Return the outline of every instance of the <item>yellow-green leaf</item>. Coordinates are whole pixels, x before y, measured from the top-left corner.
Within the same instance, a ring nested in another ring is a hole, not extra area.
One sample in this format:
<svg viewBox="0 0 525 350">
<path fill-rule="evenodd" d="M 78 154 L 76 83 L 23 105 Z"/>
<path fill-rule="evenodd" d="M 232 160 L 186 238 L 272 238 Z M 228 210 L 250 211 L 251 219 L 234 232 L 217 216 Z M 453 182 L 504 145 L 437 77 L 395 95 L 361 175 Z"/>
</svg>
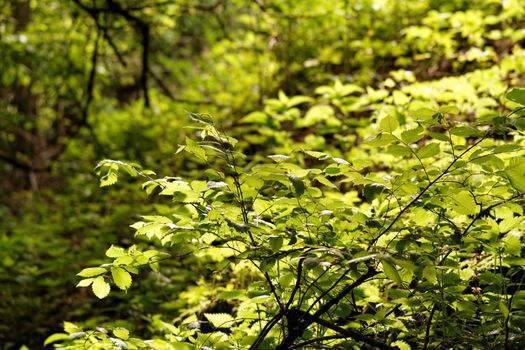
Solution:
<svg viewBox="0 0 525 350">
<path fill-rule="evenodd" d="M 453 105 L 447 105 L 449 106 L 444 106 L 439 109 L 439 112 L 444 113 L 457 114 L 461 111 L 460 110 L 457 106 Z"/>
<path fill-rule="evenodd" d="M 44 347 L 54 342 L 60 341 L 63 340 L 68 340 L 70 339 L 69 334 L 63 333 L 55 333 L 46 338 L 46 339 L 44 342 Z"/>
<path fill-rule="evenodd" d="M 426 158 L 434 156 L 438 154 L 439 154 L 440 150 L 439 144 L 435 143 L 429 143 L 419 150 L 417 153 L 420 158 Z"/>
<path fill-rule="evenodd" d="M 399 286 L 402 287 L 403 285 L 402 280 L 397 270 L 394 265 L 389 262 L 385 260 L 381 260 L 381 264 L 383 268 L 383 272 L 387 278 L 394 282 Z"/>
<path fill-rule="evenodd" d="M 408 144 L 414 143 L 424 137 L 424 128 L 420 126 L 418 126 L 418 127 L 404 131 L 401 133 L 401 137 L 404 142 Z"/>
<path fill-rule="evenodd" d="M 205 313 L 204 315 L 212 325 L 216 328 L 230 328 L 232 325 L 232 321 L 234 321 L 234 319 L 231 315 L 224 313 L 217 313 L 213 314 Z"/>
<path fill-rule="evenodd" d="M 117 258 L 122 256 L 125 255 L 125 250 L 121 247 L 120 247 L 112 245 L 111 246 L 106 252 L 106 256 L 112 258 Z"/>
<path fill-rule="evenodd" d="M 86 268 L 81 271 L 78 274 L 77 272 L 77 276 L 84 277 L 92 277 L 100 275 L 107 272 L 105 268 L 98 267 L 94 267 L 96 268 Z"/>
<path fill-rule="evenodd" d="M 521 192 L 525 192 L 525 159 L 521 158 L 514 158 L 510 160 L 509 165 L 505 170 L 505 172 L 511 183 L 517 190 Z"/>
<path fill-rule="evenodd" d="M 95 278 L 92 284 L 92 289 L 94 294 L 100 299 L 102 299 L 108 295 L 110 291 L 110 285 L 106 282 L 105 281 L 103 276 L 98 276 L 100 277 Z"/>
<path fill-rule="evenodd" d="M 118 267 L 115 267 L 111 268 L 111 273 L 114 281 L 118 288 L 123 289 L 121 290 L 126 290 L 131 286 L 132 280 L 131 276 L 127 271 L 122 268 Z"/>
<path fill-rule="evenodd" d="M 88 287 L 93 282 L 94 278 L 87 278 L 89 279 L 84 279 L 80 281 L 79 282 L 76 286 L 77 287 Z"/>
<path fill-rule="evenodd" d="M 391 343 L 391 346 L 395 346 L 399 348 L 401 350 L 411 350 L 411 346 L 407 343 L 406 342 L 401 340 L 394 341 L 396 342 Z"/>
<path fill-rule="evenodd" d="M 469 215 L 475 214 L 477 211 L 477 206 L 472 196 L 469 192 L 465 191 L 460 191 L 459 193 L 453 194 L 450 198 L 453 205 L 453 209 L 460 214 Z"/>
<path fill-rule="evenodd" d="M 382 119 L 379 125 L 379 128 L 383 131 L 391 133 L 392 132 L 399 127 L 399 123 L 396 117 L 392 116 L 393 115 L 388 115 Z"/>
<path fill-rule="evenodd" d="M 502 300 L 500 300 L 499 303 L 499 308 L 502 314 L 505 319 L 507 318 L 509 314 L 509 310 L 504 301 Z"/>
<path fill-rule="evenodd" d="M 186 146 L 184 150 L 191 154 L 195 156 L 199 159 L 203 161 L 207 161 L 207 158 L 205 150 L 190 138 L 186 138 Z"/>
<path fill-rule="evenodd" d="M 119 327 L 113 330 L 113 334 L 118 338 L 125 340 L 127 340 L 129 337 L 129 331 L 126 329 L 122 327 Z"/>
<path fill-rule="evenodd" d="M 524 217 L 519 216 L 517 217 L 513 217 L 502 220 L 499 224 L 499 229 L 501 233 L 505 233 L 508 232 L 518 226 L 524 219 Z"/>
<path fill-rule="evenodd" d="M 407 104 L 410 100 L 408 96 L 404 93 L 398 90 L 396 90 L 393 92 L 393 96 L 394 102 L 396 105 L 403 105 Z"/>
<path fill-rule="evenodd" d="M 82 328 L 70 322 L 65 321 L 63 324 L 63 327 L 65 331 L 69 334 L 79 332 L 83 331 L 82 330 Z"/>
</svg>

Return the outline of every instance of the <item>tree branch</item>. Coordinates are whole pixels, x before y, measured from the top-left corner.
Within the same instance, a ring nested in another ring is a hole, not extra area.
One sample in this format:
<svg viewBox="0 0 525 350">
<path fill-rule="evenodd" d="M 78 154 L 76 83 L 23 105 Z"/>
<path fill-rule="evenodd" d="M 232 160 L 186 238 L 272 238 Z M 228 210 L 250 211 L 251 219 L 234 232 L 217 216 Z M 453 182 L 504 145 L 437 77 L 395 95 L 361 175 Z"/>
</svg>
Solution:
<svg viewBox="0 0 525 350">
<path fill-rule="evenodd" d="M 94 48 L 91 60 L 91 69 L 88 78 L 87 86 L 85 92 L 86 98 L 84 106 L 82 110 L 81 123 L 82 125 L 86 125 L 87 123 L 89 108 L 91 104 L 93 97 L 94 84 L 96 75 L 96 70 L 98 57 L 100 30 L 97 30 L 97 32 L 94 44 Z"/>
<path fill-rule="evenodd" d="M 302 257 L 299 260 L 297 274 L 297 278 L 296 283 L 288 301 L 285 306 L 285 310 L 288 310 L 293 302 L 295 295 L 300 288 L 301 279 L 302 273 L 303 263 L 305 259 L 306 258 Z"/>
<path fill-rule="evenodd" d="M 354 289 L 362 284 L 372 277 L 380 273 L 372 267 L 369 267 L 367 272 L 359 277 L 359 278 L 349 285 L 343 288 L 336 296 L 321 307 L 313 314 L 296 309 L 292 309 L 293 313 L 287 314 L 288 324 L 288 333 L 280 344 L 276 348 L 276 350 L 288 350 L 294 343 L 312 323 L 319 323 L 324 321 L 319 321 L 321 316 L 329 311 L 334 306 L 338 303 L 348 294 Z M 336 283 L 340 283 L 341 279 L 339 279 Z M 389 349 L 384 347 L 383 347 L 383 349 Z"/>
<path fill-rule="evenodd" d="M 337 335 L 325 337 L 315 338 L 302 343 L 295 345 L 291 344 L 285 349 L 292 349 L 299 348 L 305 345 L 317 342 L 334 339 L 351 338 L 355 340 L 378 348 L 382 350 L 397 350 L 397 348 L 388 345 L 371 337 L 351 329 L 347 329 L 320 318 L 317 318 L 314 322 L 324 327 L 334 331 L 338 333 Z M 301 313 L 303 318 L 307 319 L 315 316 L 300 310 L 296 310 L 296 312 Z M 279 346 L 277 349 L 281 349 Z"/>
<path fill-rule="evenodd" d="M 32 166 L 31 166 L 16 159 L 8 156 L 0 152 L 0 159 L 14 167 L 25 171 L 35 171 Z"/>
<path fill-rule="evenodd" d="M 109 6 L 108 10 L 117 13 L 126 19 L 129 23 L 133 23 L 137 26 L 142 38 L 141 37 L 142 53 L 142 68 L 140 82 L 143 91 L 145 107 L 150 108 L 150 101 L 148 89 L 149 56 L 150 40 L 150 28 L 147 23 L 124 8 L 116 0 L 107 0 L 108 6 Z"/>
<path fill-rule="evenodd" d="M 211 105 L 220 108 L 228 107 L 227 106 L 214 101 L 208 100 L 193 100 L 181 98 L 174 95 L 173 93 L 160 77 L 150 68 L 149 72 L 154 81 L 164 94 L 169 97 L 172 101 L 182 103 L 197 105 Z"/>
</svg>

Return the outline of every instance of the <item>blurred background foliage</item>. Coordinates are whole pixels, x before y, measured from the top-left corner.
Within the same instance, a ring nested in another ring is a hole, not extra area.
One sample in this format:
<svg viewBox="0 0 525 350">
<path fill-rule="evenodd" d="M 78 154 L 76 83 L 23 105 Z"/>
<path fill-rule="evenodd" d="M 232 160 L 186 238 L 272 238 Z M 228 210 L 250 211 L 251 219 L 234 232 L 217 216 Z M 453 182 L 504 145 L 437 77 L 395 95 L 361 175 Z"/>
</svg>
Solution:
<svg viewBox="0 0 525 350">
<path fill-rule="evenodd" d="M 103 253 L 110 243 L 130 245 L 133 232 L 127 227 L 138 215 L 168 211 L 168 203 L 150 200 L 138 189 L 138 182 L 120 183 L 110 190 L 100 190 L 92 168 L 101 158 L 125 159 L 155 170 L 161 175 L 180 175 L 199 170 L 181 157 L 172 156 L 186 133 L 187 111 L 212 114 L 227 131 L 240 139 L 244 152 L 260 155 L 289 151 L 306 143 L 310 149 L 329 151 L 335 156 L 351 156 L 351 146 L 360 143 L 359 127 L 364 127 L 385 108 L 403 111 L 410 98 L 460 106 L 465 115 L 491 115 L 503 109 L 501 97 L 509 86 L 525 85 L 525 0 L 251 0 L 8 0 L 0 9 L 0 250 L 0 342 L 4 349 L 39 348 L 47 335 L 60 329 L 62 320 L 89 320 L 92 324 L 107 319 L 124 319 L 145 331 L 150 319 L 160 312 L 169 314 L 185 303 L 196 303 L 189 294 L 173 301 L 173 295 L 206 274 L 206 267 L 196 264 L 190 269 L 174 261 L 161 272 L 141 278 L 140 292 L 120 296 L 126 303 L 114 299 L 96 303 L 94 297 L 83 289 L 76 289 L 74 274 L 84 266 L 102 263 Z"/>
</svg>

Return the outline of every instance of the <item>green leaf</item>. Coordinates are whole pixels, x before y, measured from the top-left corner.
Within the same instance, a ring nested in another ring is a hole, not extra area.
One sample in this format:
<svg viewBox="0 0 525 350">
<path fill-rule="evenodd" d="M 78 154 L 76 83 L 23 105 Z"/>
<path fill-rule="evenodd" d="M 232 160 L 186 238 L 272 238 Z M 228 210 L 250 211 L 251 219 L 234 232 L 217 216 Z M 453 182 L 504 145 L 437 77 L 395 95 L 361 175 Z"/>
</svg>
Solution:
<svg viewBox="0 0 525 350">
<path fill-rule="evenodd" d="M 111 170 L 108 173 L 101 177 L 100 182 L 100 187 L 103 187 L 110 186 L 116 183 L 118 179 L 118 177 L 117 173 Z"/>
<path fill-rule="evenodd" d="M 450 105 L 446 106 L 440 107 L 439 112 L 443 113 L 443 114 L 447 113 L 452 114 L 457 114 L 461 111 L 460 110 L 457 106 L 453 105 Z"/>
<path fill-rule="evenodd" d="M 442 141 L 448 142 L 449 141 L 449 137 L 447 135 L 437 132 L 429 132 L 429 135 L 433 138 L 437 140 Z"/>
<path fill-rule="evenodd" d="M 432 120 L 433 116 L 439 112 L 437 111 L 432 109 L 426 108 L 422 108 L 413 112 L 413 114 L 416 118 L 416 120 L 418 120 L 427 121 Z"/>
<path fill-rule="evenodd" d="M 338 166 L 334 164 L 327 166 L 324 170 L 325 174 L 328 176 L 337 176 L 341 174 L 341 168 Z"/>
<path fill-rule="evenodd" d="M 118 327 L 113 330 L 113 334 L 118 338 L 125 340 L 127 340 L 129 337 L 129 331 L 126 329 L 122 327 Z"/>
<path fill-rule="evenodd" d="M 322 262 L 317 258 L 306 258 L 305 260 L 304 258 L 303 266 L 307 269 L 312 269 L 318 266 Z"/>
<path fill-rule="evenodd" d="M 409 147 L 408 147 L 404 145 L 399 145 L 393 144 L 388 146 L 386 152 L 392 155 L 397 157 L 410 156 L 412 153 Z"/>
<path fill-rule="evenodd" d="M 505 169 L 505 173 L 514 188 L 521 192 L 525 192 L 525 158 L 512 158 L 509 163 L 509 166 Z"/>
<path fill-rule="evenodd" d="M 387 278 L 396 283 L 399 287 L 403 287 L 403 283 L 401 278 L 395 266 L 386 260 L 381 260 L 381 264 L 383 268 L 383 272 Z"/>
<path fill-rule="evenodd" d="M 506 233 L 518 226 L 524 219 L 524 217 L 518 216 L 519 217 L 514 217 L 505 219 L 500 222 L 498 226 L 501 233 Z"/>
<path fill-rule="evenodd" d="M 517 103 L 523 105 L 525 105 L 525 89 L 521 88 L 513 88 L 507 93 L 505 97 L 509 100 Z"/>
<path fill-rule="evenodd" d="M 245 299 L 246 297 L 246 291 L 244 290 L 232 290 L 230 291 L 223 291 L 218 294 L 217 297 L 218 300 L 228 300 L 241 299 Z"/>
<path fill-rule="evenodd" d="M 384 117 L 379 124 L 380 131 L 381 130 L 390 133 L 397 129 L 399 127 L 399 123 L 396 117 L 391 115 L 387 115 L 389 116 Z"/>
<path fill-rule="evenodd" d="M 430 265 L 426 266 L 425 266 L 423 270 L 423 277 L 428 281 L 432 283 L 437 283 L 436 269 L 434 266 Z"/>
<path fill-rule="evenodd" d="M 127 290 L 131 285 L 132 281 L 131 275 L 125 270 L 123 268 L 117 267 L 113 267 L 112 269 L 111 267 L 111 272 L 113 279 L 114 283 L 118 286 L 117 287 L 123 290 Z"/>
<path fill-rule="evenodd" d="M 401 134 L 401 138 L 405 143 L 410 144 L 411 144 L 418 141 L 425 136 L 424 132 L 425 130 L 423 127 L 419 126 L 418 127 L 404 131 Z"/>
<path fill-rule="evenodd" d="M 522 246 L 521 241 L 521 237 L 522 233 L 519 231 L 512 231 L 506 235 L 503 239 L 503 243 L 505 251 L 507 254 L 520 257 Z"/>
<path fill-rule="evenodd" d="M 282 163 L 290 159 L 290 156 L 278 154 L 273 154 L 275 155 L 268 155 L 267 157 L 271 159 L 277 163 Z"/>
<path fill-rule="evenodd" d="M 464 137 L 480 137 L 483 133 L 474 127 L 467 125 L 463 125 L 465 126 L 460 126 L 450 129 L 450 133 L 453 135 Z"/>
<path fill-rule="evenodd" d="M 169 231 L 169 227 L 167 224 L 158 222 L 138 222 L 130 226 L 136 229 L 136 236 L 145 235 L 150 239 L 154 237 L 160 239 Z"/>
<path fill-rule="evenodd" d="M 213 125 L 214 123 L 213 119 L 210 115 L 206 114 L 189 113 L 190 118 L 195 121 L 208 125 Z"/>
<path fill-rule="evenodd" d="M 76 286 L 77 287 L 86 287 L 90 286 L 94 279 L 95 278 L 87 278 L 89 279 L 84 279 L 80 281 L 79 282 Z"/>
<path fill-rule="evenodd" d="M 281 248 L 283 244 L 283 238 L 280 236 L 273 236 L 269 238 L 269 243 L 270 247 L 274 252 L 278 252 Z"/>
<path fill-rule="evenodd" d="M 401 350 L 411 350 L 411 348 L 409 344 L 404 341 L 400 340 L 398 340 L 396 341 L 391 343 L 391 346 L 395 346 L 399 348 Z"/>
<path fill-rule="evenodd" d="M 397 90 L 394 90 L 393 94 L 394 104 L 399 105 L 403 105 L 407 104 L 410 100 L 407 96 L 406 94 L 401 91 Z"/>
<path fill-rule="evenodd" d="M 421 158 L 426 158 L 434 156 L 438 154 L 439 154 L 440 150 L 439 144 L 435 143 L 429 143 L 422 148 L 417 151 L 418 156 Z"/>
<path fill-rule="evenodd" d="M 512 125 L 518 130 L 522 132 L 525 132 L 525 119 L 521 118 L 513 118 L 508 121 L 511 125 Z"/>
<path fill-rule="evenodd" d="M 230 328 L 233 324 L 234 319 L 231 315 L 224 313 L 216 313 L 212 314 L 208 313 L 203 314 L 209 322 L 216 328 Z"/>
<path fill-rule="evenodd" d="M 264 124 L 267 122 L 268 118 L 267 114 L 263 112 L 259 111 L 255 111 L 250 113 L 244 117 L 240 120 L 240 123 L 247 123 Z"/>
<path fill-rule="evenodd" d="M 332 159 L 336 164 L 343 165 L 350 165 L 350 162 L 349 162 L 344 159 L 336 157 L 332 157 Z"/>
<path fill-rule="evenodd" d="M 507 318 L 509 314 L 509 310 L 504 301 L 505 300 L 500 300 L 499 303 L 499 309 L 502 314 L 504 319 L 506 319 Z"/>
<path fill-rule="evenodd" d="M 113 258 L 117 258 L 122 256 L 126 254 L 124 248 L 119 247 L 117 246 L 111 245 L 109 249 L 107 249 L 106 254 L 107 257 Z"/>
<path fill-rule="evenodd" d="M 331 157 L 327 154 L 327 153 L 315 151 L 308 151 L 308 150 L 304 152 L 306 154 L 317 159 L 327 159 Z"/>
<path fill-rule="evenodd" d="M 143 219 L 151 222 L 164 224 L 168 224 L 168 226 L 174 222 L 169 218 L 165 216 L 157 215 L 144 215 L 140 217 L 143 218 Z M 206 184 L 203 180 L 202 182 L 201 181 L 202 185 L 203 186 L 207 189 Z"/>
<path fill-rule="evenodd" d="M 63 324 L 64 325 L 63 327 L 64 329 L 68 334 L 80 332 L 82 331 L 82 328 L 78 326 L 73 323 L 65 321 Z"/>
<path fill-rule="evenodd" d="M 110 291 L 110 285 L 106 282 L 105 281 L 103 276 L 98 276 L 100 277 L 95 278 L 92 284 L 92 289 L 94 294 L 100 299 L 102 299 L 108 295 Z"/>
<path fill-rule="evenodd" d="M 305 189 L 305 185 L 304 181 L 300 178 L 295 176 L 288 176 L 289 179 L 292 185 L 296 196 L 300 196 L 304 193 Z"/>
<path fill-rule="evenodd" d="M 258 198 L 254 200 L 253 205 L 252 207 L 256 214 L 260 216 L 266 212 L 272 207 L 273 203 L 269 201 Z"/>
<path fill-rule="evenodd" d="M 99 267 L 95 267 L 93 268 L 86 268 L 84 269 L 78 273 L 77 272 L 77 276 L 84 277 L 92 277 L 100 275 L 106 273 L 107 270 L 105 268 Z"/>
<path fill-rule="evenodd" d="M 287 103 L 287 107 L 290 108 L 300 104 L 310 102 L 314 100 L 311 97 L 298 95 L 296 96 L 291 97 Z"/>
<path fill-rule="evenodd" d="M 297 121 L 297 127 L 307 127 L 312 126 L 318 123 L 323 121 L 327 121 L 328 119 L 332 120 L 334 115 L 334 111 L 332 107 L 328 105 L 316 105 L 309 109 L 305 116 Z"/>
<path fill-rule="evenodd" d="M 451 202 L 453 205 L 453 209 L 457 212 L 461 214 L 470 215 L 476 214 L 478 209 L 474 199 L 470 193 L 466 191 L 461 191 L 458 193 L 454 193 L 450 198 Z"/>
<path fill-rule="evenodd" d="M 322 184 L 328 187 L 335 188 L 337 187 L 325 177 L 321 175 L 319 175 L 315 177 L 314 180 L 316 180 Z"/>
<path fill-rule="evenodd" d="M 207 161 L 207 158 L 205 150 L 190 138 L 186 138 L 186 145 L 184 149 L 187 152 L 193 155 L 199 159 L 205 162 Z"/>
<path fill-rule="evenodd" d="M 46 339 L 44 342 L 44 347 L 54 342 L 65 340 L 70 340 L 70 338 L 69 334 L 63 333 L 55 333 L 46 338 Z"/>
<path fill-rule="evenodd" d="M 376 147 L 379 147 L 387 145 L 393 142 L 393 141 L 397 141 L 395 137 L 394 136 L 387 133 L 380 133 L 378 134 L 373 136 L 365 140 L 365 144 Z"/>
</svg>

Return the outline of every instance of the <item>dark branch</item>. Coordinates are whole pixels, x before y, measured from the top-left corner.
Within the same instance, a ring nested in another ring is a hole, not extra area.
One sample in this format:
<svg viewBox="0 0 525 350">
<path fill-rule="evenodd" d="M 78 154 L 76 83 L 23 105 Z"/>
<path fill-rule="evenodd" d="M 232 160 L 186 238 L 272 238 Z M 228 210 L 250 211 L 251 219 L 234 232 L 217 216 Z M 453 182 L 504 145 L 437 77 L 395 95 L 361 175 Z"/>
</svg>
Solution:
<svg viewBox="0 0 525 350">
<path fill-rule="evenodd" d="M 173 93 L 160 77 L 150 68 L 149 73 L 157 85 L 162 91 L 165 95 L 169 97 L 172 101 L 177 102 L 195 105 L 211 105 L 220 108 L 226 107 L 226 105 L 221 104 L 217 102 L 209 100 L 193 100 L 181 98 L 174 95 Z"/>
<path fill-rule="evenodd" d="M 97 30 L 97 32 L 94 44 L 94 48 L 91 60 L 91 69 L 88 78 L 87 86 L 85 91 L 86 97 L 85 103 L 82 111 L 81 124 L 86 125 L 87 123 L 89 108 L 93 99 L 93 95 L 94 85 L 96 74 L 96 70 L 98 57 L 100 30 Z"/>
<path fill-rule="evenodd" d="M 347 329 L 320 318 L 317 318 L 314 323 L 316 323 L 324 327 L 334 331 L 339 334 L 333 336 L 316 338 L 300 343 L 296 345 L 291 344 L 285 349 L 292 349 L 299 348 L 302 346 L 318 342 L 329 340 L 345 338 L 351 338 L 355 340 L 383 350 L 397 350 L 397 348 L 388 345 L 369 336 L 363 334 L 357 331 L 351 329 Z M 314 316 L 303 311 L 297 310 L 295 311 L 302 314 L 302 318 L 308 319 Z M 277 349 L 281 349 L 279 346 Z"/>
<path fill-rule="evenodd" d="M 145 107 L 150 108 L 150 101 L 148 89 L 149 54 L 150 42 L 150 28 L 147 23 L 124 8 L 115 0 L 107 0 L 108 8 L 109 11 L 119 14 L 131 24 L 136 25 L 142 37 L 141 39 L 142 49 L 142 69 L 140 81 L 144 96 Z"/>
<path fill-rule="evenodd" d="M 146 108 L 150 106 L 150 101 L 148 89 L 149 56 L 150 42 L 150 28 L 149 24 L 130 12 L 128 9 L 124 9 L 116 0 L 107 0 L 108 7 L 103 8 L 89 7 L 84 4 L 79 0 L 73 0 L 76 4 L 90 15 L 94 20 L 98 29 L 103 31 L 104 36 L 112 48 L 120 62 L 125 66 L 125 62 L 108 34 L 106 29 L 101 27 L 99 20 L 99 15 L 102 13 L 111 13 L 120 15 L 139 32 L 141 36 L 142 56 L 141 60 L 142 66 L 140 81 L 140 84 L 143 91 L 145 104 Z"/>
<path fill-rule="evenodd" d="M 311 322 L 315 322 L 318 318 L 330 310 L 334 306 L 340 302 L 344 297 L 357 287 L 364 283 L 370 278 L 380 273 L 370 266 L 368 270 L 365 274 L 361 276 L 351 284 L 345 287 L 332 299 L 325 304 L 319 309 L 311 316 Z"/>
<path fill-rule="evenodd" d="M 276 349 L 277 350 L 285 350 L 289 349 L 308 327 L 313 323 L 325 322 L 326 321 L 320 320 L 321 316 L 328 312 L 331 308 L 337 304 L 348 294 L 357 287 L 364 283 L 370 278 L 380 273 L 372 267 L 369 267 L 367 272 L 352 283 L 343 288 L 336 296 L 321 307 L 313 314 L 296 309 L 292 309 L 293 313 L 286 315 L 288 320 L 288 333 Z M 339 279 L 332 287 L 337 284 L 343 279 Z M 358 339 L 357 340 L 365 342 L 364 338 Z M 361 334 L 357 333 L 353 336 L 362 336 Z M 381 349 L 389 349 L 388 347 L 384 347 Z"/>
<path fill-rule="evenodd" d="M 285 309 L 288 310 L 293 302 L 295 295 L 300 288 L 301 279 L 302 273 L 303 263 L 305 259 L 306 258 L 302 257 L 299 260 L 298 264 L 297 277 L 296 283 L 288 301 L 285 306 Z"/>
<path fill-rule="evenodd" d="M 329 295 L 330 291 L 331 291 L 338 286 L 340 282 L 344 279 L 349 272 L 352 271 L 353 267 L 349 269 L 348 269 L 342 273 L 342 274 L 332 285 L 332 286 L 323 292 L 321 294 L 310 306 L 307 310 L 307 313 L 309 313 L 315 305 L 321 301 L 325 296 Z"/>
<path fill-rule="evenodd" d="M 14 158 L 8 156 L 2 153 L 0 153 L 0 160 L 4 161 L 4 162 L 9 164 L 14 167 L 25 171 L 34 171 L 33 167 L 28 164 L 21 162 L 18 160 Z"/>
<path fill-rule="evenodd" d="M 426 328 L 424 341 L 423 350 L 427 350 L 430 339 L 430 333 L 433 316 L 437 308 L 436 304 L 434 304 L 432 308 L 428 319 Z"/>
</svg>

